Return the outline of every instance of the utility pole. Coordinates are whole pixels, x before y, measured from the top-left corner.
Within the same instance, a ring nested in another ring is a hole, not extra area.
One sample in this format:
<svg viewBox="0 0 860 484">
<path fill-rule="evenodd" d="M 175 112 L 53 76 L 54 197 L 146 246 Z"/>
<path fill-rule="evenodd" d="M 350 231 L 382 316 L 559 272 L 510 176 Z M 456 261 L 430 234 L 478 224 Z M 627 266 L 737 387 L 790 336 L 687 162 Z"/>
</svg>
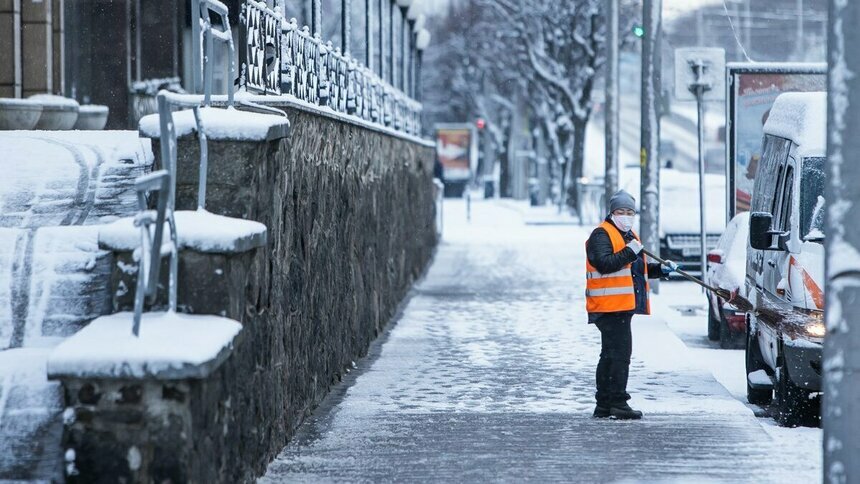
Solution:
<svg viewBox="0 0 860 484">
<path fill-rule="evenodd" d="M 703 7 L 699 6 L 696 11 L 697 46 L 702 46 L 704 43 L 704 16 Z"/>
<path fill-rule="evenodd" d="M 605 116 L 605 206 L 608 213 L 610 199 L 618 189 L 619 166 L 618 145 L 619 119 L 619 108 L 618 104 L 619 92 L 619 9 L 618 0 L 607 0 L 608 22 L 608 36 L 606 56 Z"/>
<path fill-rule="evenodd" d="M 641 69 L 641 124 L 640 147 L 641 184 L 640 236 L 645 247 L 655 251 L 659 251 L 659 173 L 660 167 L 659 146 L 660 132 L 658 110 L 658 95 L 660 91 L 659 77 L 661 72 L 661 62 L 660 49 L 662 0 L 643 0 L 643 21 L 644 33 L 642 46 Z M 660 287 L 655 279 L 650 285 L 656 294 Z"/>
<path fill-rule="evenodd" d="M 803 60 L 804 54 L 804 16 L 804 7 L 803 0 L 796 0 L 797 29 L 796 36 L 796 42 L 797 60 Z"/>
<path fill-rule="evenodd" d="M 823 393 L 822 412 L 824 443 L 823 481 L 830 483 L 853 483 L 860 482 L 860 408 L 860 323 L 856 317 L 860 308 L 860 261 L 856 256 L 860 248 L 860 227 L 856 222 L 856 214 L 860 206 L 860 167 L 854 162 L 860 154 L 860 138 L 856 134 L 860 128 L 860 78 L 856 75 L 860 70 L 860 30 L 854 28 L 856 19 L 860 18 L 860 3 L 851 1 L 829 0 L 828 37 L 828 148 L 825 198 L 827 202 L 825 252 L 826 256 L 825 311 L 827 334 L 824 342 L 823 365 Z"/>
</svg>

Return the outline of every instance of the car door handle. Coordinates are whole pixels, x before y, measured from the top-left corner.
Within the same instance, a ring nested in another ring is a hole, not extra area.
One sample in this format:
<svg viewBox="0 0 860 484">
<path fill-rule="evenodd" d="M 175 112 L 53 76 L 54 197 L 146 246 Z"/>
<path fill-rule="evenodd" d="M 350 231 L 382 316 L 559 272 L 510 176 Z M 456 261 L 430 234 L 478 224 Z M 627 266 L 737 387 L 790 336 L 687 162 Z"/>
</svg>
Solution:
<svg viewBox="0 0 860 484">
<path fill-rule="evenodd" d="M 768 265 L 772 267 L 776 267 L 776 263 L 772 260 L 768 260 L 767 263 Z"/>
</svg>

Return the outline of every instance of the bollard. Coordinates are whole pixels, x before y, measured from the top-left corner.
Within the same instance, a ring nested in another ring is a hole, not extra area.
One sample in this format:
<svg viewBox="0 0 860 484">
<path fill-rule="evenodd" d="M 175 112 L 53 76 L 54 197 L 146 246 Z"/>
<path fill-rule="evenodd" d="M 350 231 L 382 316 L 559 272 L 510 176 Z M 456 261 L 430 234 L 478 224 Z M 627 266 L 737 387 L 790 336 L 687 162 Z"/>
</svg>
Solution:
<svg viewBox="0 0 860 484">
<path fill-rule="evenodd" d="M 467 221 L 471 223 L 471 197 L 470 192 L 466 191 L 466 201 Z"/>
</svg>

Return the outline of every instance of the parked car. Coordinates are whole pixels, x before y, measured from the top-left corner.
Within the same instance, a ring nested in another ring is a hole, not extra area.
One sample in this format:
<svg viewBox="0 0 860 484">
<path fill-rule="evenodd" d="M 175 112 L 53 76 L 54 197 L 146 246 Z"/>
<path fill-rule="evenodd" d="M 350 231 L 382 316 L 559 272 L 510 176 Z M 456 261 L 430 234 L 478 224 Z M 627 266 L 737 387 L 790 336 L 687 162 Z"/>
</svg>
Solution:
<svg viewBox="0 0 860 484">
<path fill-rule="evenodd" d="M 763 151 L 756 174 L 749 225 L 749 243 L 745 281 L 746 296 L 755 308 L 747 314 L 748 322 L 746 352 L 747 392 L 749 402 L 758 404 L 769 403 L 774 389 L 779 424 L 787 426 L 817 423 L 820 411 L 821 371 L 822 342 L 825 335 L 824 317 L 824 233 L 823 229 L 826 150 L 826 93 L 783 93 L 776 100 L 764 129 Z"/>
<path fill-rule="evenodd" d="M 697 276 L 701 274 L 700 221 L 698 191 L 698 173 L 688 172 L 663 167 L 660 171 L 660 204 L 659 231 L 660 243 L 659 252 L 661 257 L 676 262 L 682 270 Z M 725 224 L 726 208 L 725 175 L 705 174 L 706 202 L 706 227 L 707 231 L 706 252 L 716 246 Z M 639 200 L 640 188 L 639 169 L 622 171 L 622 187 Z"/>
<path fill-rule="evenodd" d="M 712 286 L 734 291 L 742 285 L 745 277 L 747 248 L 749 229 L 749 213 L 745 212 L 735 216 L 726 227 L 715 248 L 707 254 L 708 268 L 704 280 Z M 713 341 L 720 341 L 720 348 L 744 348 L 746 335 L 746 313 L 738 309 L 712 292 L 707 290 L 709 311 L 708 326 L 708 338 Z"/>
</svg>

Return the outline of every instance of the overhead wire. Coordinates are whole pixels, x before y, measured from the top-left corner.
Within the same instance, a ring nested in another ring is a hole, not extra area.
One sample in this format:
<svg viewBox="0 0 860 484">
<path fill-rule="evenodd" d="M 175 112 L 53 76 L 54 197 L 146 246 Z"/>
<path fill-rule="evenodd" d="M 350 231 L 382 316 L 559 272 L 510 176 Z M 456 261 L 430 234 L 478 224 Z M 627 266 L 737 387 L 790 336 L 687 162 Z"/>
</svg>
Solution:
<svg viewBox="0 0 860 484">
<path fill-rule="evenodd" d="M 746 50 L 739 37 L 734 25 L 731 15 L 730 15 L 727 7 L 726 0 L 723 0 L 722 2 L 726 16 L 729 22 L 732 32 L 737 44 L 740 48 L 745 59 L 749 62 L 754 62 L 749 56 Z"/>
</svg>

